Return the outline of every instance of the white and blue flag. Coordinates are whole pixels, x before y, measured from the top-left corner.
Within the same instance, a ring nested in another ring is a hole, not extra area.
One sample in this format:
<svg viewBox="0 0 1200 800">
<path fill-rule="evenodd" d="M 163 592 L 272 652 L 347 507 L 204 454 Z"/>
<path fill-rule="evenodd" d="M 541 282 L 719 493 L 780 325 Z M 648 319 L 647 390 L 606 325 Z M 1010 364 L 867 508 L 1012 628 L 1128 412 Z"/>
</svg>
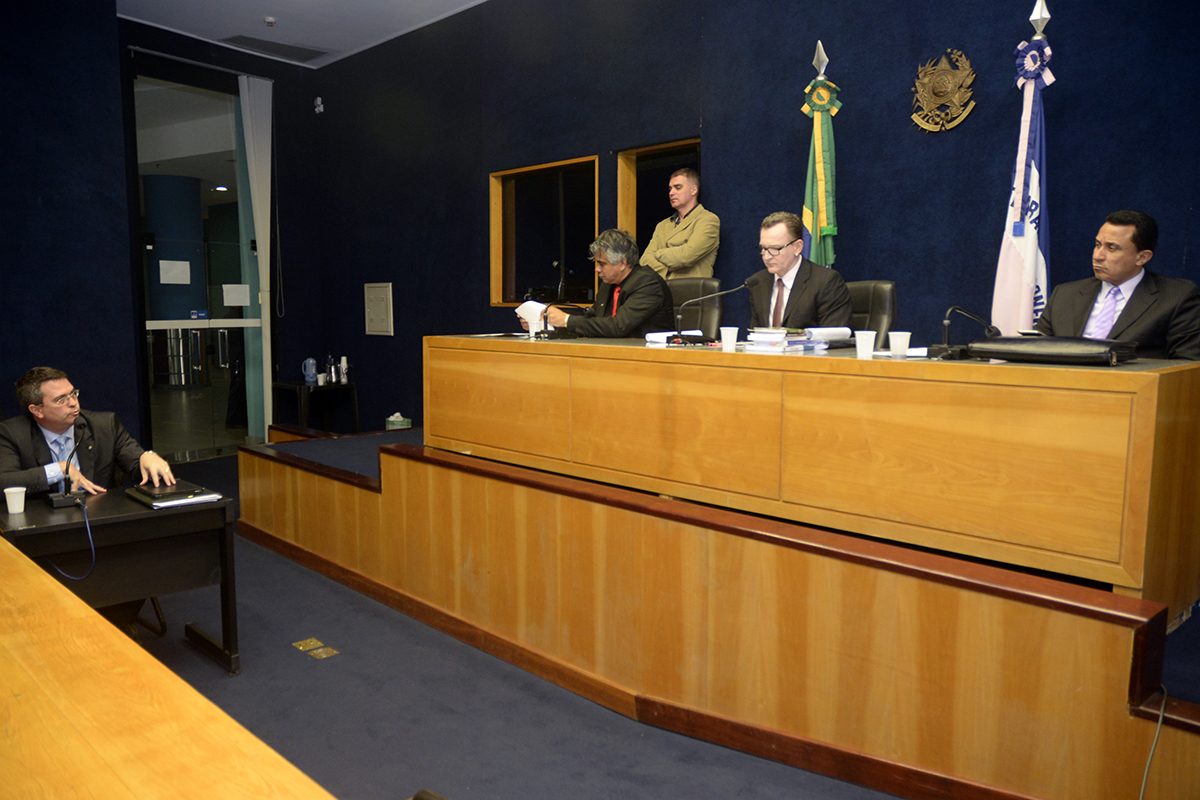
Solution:
<svg viewBox="0 0 1200 800">
<path fill-rule="evenodd" d="M 1031 42 L 1022 42 L 1015 52 L 1018 75 L 1015 85 L 1023 91 L 1023 105 L 1020 140 L 1013 175 L 1013 182 L 997 268 L 992 308 L 992 321 L 1007 337 L 1031 328 L 1045 306 L 1048 288 L 1048 227 L 1045 206 L 1045 130 L 1041 91 L 1055 80 L 1048 67 L 1052 50 L 1040 34 Z"/>
</svg>

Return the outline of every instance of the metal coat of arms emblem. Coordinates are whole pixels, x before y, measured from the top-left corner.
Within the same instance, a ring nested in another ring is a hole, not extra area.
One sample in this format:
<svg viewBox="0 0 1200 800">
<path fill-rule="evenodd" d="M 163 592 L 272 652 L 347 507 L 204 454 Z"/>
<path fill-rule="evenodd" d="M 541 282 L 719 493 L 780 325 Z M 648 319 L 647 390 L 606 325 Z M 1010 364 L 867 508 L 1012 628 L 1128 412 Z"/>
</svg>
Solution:
<svg viewBox="0 0 1200 800">
<path fill-rule="evenodd" d="M 912 115 L 913 122 L 928 132 L 948 131 L 961 123 L 975 106 L 975 102 L 971 99 L 973 92 L 971 88 L 975 75 L 968 60 L 962 51 L 948 49 L 947 54 L 929 62 L 919 69 L 913 91 L 916 95 L 912 104 L 916 110 Z"/>
</svg>

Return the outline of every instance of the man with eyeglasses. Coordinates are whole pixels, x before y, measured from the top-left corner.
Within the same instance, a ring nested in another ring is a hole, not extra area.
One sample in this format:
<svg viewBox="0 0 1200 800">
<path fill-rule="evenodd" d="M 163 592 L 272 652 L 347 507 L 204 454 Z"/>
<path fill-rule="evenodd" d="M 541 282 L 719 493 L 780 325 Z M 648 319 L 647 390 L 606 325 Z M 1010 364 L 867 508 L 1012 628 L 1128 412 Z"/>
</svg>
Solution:
<svg viewBox="0 0 1200 800">
<path fill-rule="evenodd" d="M 65 372 L 49 367 L 34 367 L 16 382 L 16 395 L 25 414 L 0 422 L 0 487 L 25 486 L 30 494 L 64 489 L 85 491 L 97 494 L 119 486 L 127 475 L 139 470 L 142 483 L 173 485 L 176 481 L 167 462 L 152 451 L 145 451 L 128 433 L 113 412 L 82 411 L 79 401 L 79 391 L 72 386 Z"/>
<path fill-rule="evenodd" d="M 751 309 L 750 327 L 780 327 L 791 328 L 826 327 L 850 327 L 852 316 L 849 292 L 841 275 L 832 269 L 816 265 L 802 256 L 803 222 L 797 215 L 787 212 L 774 212 L 762 221 L 758 251 L 765 267 L 748 280 Z"/>
</svg>

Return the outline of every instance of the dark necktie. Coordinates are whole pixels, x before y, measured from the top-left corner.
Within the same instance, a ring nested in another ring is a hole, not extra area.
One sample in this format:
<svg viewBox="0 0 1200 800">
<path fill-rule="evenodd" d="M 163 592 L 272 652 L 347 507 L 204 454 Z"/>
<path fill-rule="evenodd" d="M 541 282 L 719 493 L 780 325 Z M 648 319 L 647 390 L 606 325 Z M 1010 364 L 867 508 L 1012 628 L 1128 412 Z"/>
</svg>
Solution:
<svg viewBox="0 0 1200 800">
<path fill-rule="evenodd" d="M 781 278 L 776 278 L 776 299 L 772 313 L 771 326 L 777 328 L 782 326 L 782 320 L 784 305 L 785 284 Z"/>
</svg>

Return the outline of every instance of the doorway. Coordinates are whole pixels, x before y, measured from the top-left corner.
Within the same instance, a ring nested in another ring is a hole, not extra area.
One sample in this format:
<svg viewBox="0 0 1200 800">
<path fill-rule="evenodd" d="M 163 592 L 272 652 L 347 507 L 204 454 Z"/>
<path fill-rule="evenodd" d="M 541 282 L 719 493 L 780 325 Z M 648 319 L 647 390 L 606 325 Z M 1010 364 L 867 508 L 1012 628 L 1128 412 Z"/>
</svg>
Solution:
<svg viewBox="0 0 1200 800">
<path fill-rule="evenodd" d="M 234 453 L 239 444 L 262 442 L 265 436 L 251 422 L 263 413 L 250 407 L 257 395 L 246 388 L 261 383 L 261 358 L 247 358 L 247 344 L 260 343 L 259 271 L 241 142 L 236 77 L 218 76 L 219 88 L 193 86 L 154 75 L 137 74 L 134 80 L 134 107 L 137 133 L 138 199 L 142 231 L 141 266 L 145 287 L 147 372 L 151 433 L 155 449 L 171 462 L 200 460 Z"/>
</svg>

